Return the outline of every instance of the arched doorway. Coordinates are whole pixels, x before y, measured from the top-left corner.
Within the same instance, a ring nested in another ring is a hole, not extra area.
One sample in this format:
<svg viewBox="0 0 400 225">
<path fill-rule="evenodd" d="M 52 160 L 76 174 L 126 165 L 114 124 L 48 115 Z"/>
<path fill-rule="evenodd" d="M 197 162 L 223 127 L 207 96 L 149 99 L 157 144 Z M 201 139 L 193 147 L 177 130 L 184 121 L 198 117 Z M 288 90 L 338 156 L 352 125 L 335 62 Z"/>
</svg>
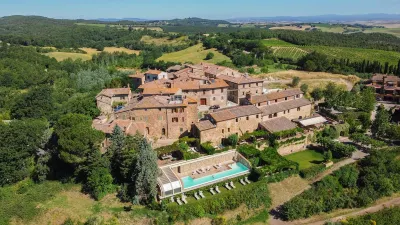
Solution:
<svg viewBox="0 0 400 225">
<path fill-rule="evenodd" d="M 165 128 L 162 128 L 162 135 L 165 136 L 166 135 L 166 131 Z"/>
</svg>

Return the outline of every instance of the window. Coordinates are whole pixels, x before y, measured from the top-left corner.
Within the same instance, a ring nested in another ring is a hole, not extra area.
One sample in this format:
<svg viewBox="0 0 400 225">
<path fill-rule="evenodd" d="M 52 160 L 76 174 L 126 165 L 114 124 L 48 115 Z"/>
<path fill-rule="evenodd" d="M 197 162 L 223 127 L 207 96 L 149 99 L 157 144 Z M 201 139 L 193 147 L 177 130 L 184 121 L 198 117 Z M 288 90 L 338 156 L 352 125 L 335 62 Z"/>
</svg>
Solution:
<svg viewBox="0 0 400 225">
<path fill-rule="evenodd" d="M 216 99 L 216 97 L 213 97 L 214 102 Z"/>
<path fill-rule="evenodd" d="M 223 87 L 222 89 L 221 87 L 221 93 L 225 92 L 224 91 Z"/>
<path fill-rule="evenodd" d="M 238 122 L 238 118 L 236 118 L 236 122 Z"/>
<path fill-rule="evenodd" d="M 256 86 L 259 86 L 259 83 L 256 83 Z"/>
<path fill-rule="evenodd" d="M 203 95 L 207 94 L 206 93 L 205 89 L 204 91 L 203 89 Z"/>
<path fill-rule="evenodd" d="M 162 128 L 162 135 L 166 135 L 166 131 L 165 128 Z"/>
<path fill-rule="evenodd" d="M 180 132 L 182 133 L 183 132 L 183 128 L 180 128 Z"/>
<path fill-rule="evenodd" d="M 172 113 L 178 113 L 178 109 L 177 108 L 173 108 L 175 109 L 172 109 Z"/>
<path fill-rule="evenodd" d="M 149 109 L 144 109 L 146 111 Z"/>
<path fill-rule="evenodd" d="M 131 120 L 134 121 L 135 121 L 135 117 L 131 117 Z"/>
<path fill-rule="evenodd" d="M 249 87 L 251 87 L 251 84 L 249 84 Z"/>
<path fill-rule="evenodd" d="M 298 106 L 297 111 L 300 111 L 301 109 L 301 107 L 299 107 Z"/>
<path fill-rule="evenodd" d="M 277 113 L 276 114 L 275 112 L 274 117 L 277 117 Z"/>
<path fill-rule="evenodd" d="M 287 110 L 288 113 L 290 113 L 290 110 Z"/>
<path fill-rule="evenodd" d="M 261 103 L 258 103 L 258 106 L 261 106 Z"/>
<path fill-rule="evenodd" d="M 256 115 L 257 120 L 259 117 L 259 115 Z"/>
<path fill-rule="evenodd" d="M 223 98 L 225 97 L 221 96 L 221 100 L 225 99 Z"/>
<path fill-rule="evenodd" d="M 277 99 L 276 98 L 275 103 L 277 103 Z"/>
<path fill-rule="evenodd" d="M 178 117 L 173 117 L 172 120 L 172 122 L 178 122 Z"/>
<path fill-rule="evenodd" d="M 287 96 L 286 98 L 285 96 L 285 100 L 288 100 Z"/>
<path fill-rule="evenodd" d="M 284 112 L 284 114 L 286 114 L 286 110 L 282 112 Z"/>
<path fill-rule="evenodd" d="M 228 132 L 230 132 L 230 128 L 228 128 Z"/>
<path fill-rule="evenodd" d="M 301 95 L 296 95 L 296 98 L 299 98 L 300 96 Z"/>
<path fill-rule="evenodd" d="M 258 90 L 256 90 L 256 93 L 258 93 Z"/>
<path fill-rule="evenodd" d="M 182 116 L 182 122 L 186 121 L 185 120 L 184 116 L 183 118 Z"/>
<path fill-rule="evenodd" d="M 249 116 L 248 117 L 247 115 L 246 120 L 249 120 Z"/>
<path fill-rule="evenodd" d="M 242 92 L 242 95 L 245 95 L 245 92 Z"/>
<path fill-rule="evenodd" d="M 159 108 L 159 112 L 160 111 L 163 109 Z"/>
<path fill-rule="evenodd" d="M 222 129 L 222 134 L 224 134 L 224 129 Z"/>
<path fill-rule="evenodd" d="M 245 88 L 245 84 L 243 84 L 243 88 Z"/>
<path fill-rule="evenodd" d="M 182 113 L 184 112 L 184 108 L 182 108 L 179 110 L 181 114 Z"/>
<path fill-rule="evenodd" d="M 125 100 L 125 96 L 119 98 L 122 100 Z"/>
<path fill-rule="evenodd" d="M 212 90 L 212 94 L 216 93 L 214 92 L 216 91 Z"/>
<path fill-rule="evenodd" d="M 274 116 L 271 114 L 270 113 L 269 118 L 272 118 Z"/>
</svg>

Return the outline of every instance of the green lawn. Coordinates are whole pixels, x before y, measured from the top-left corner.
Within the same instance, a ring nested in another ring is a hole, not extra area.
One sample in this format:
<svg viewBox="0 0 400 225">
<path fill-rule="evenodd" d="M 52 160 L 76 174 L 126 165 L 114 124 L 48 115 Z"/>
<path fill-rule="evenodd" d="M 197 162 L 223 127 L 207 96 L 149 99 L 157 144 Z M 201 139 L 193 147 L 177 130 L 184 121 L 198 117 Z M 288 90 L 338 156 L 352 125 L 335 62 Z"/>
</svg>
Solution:
<svg viewBox="0 0 400 225">
<path fill-rule="evenodd" d="M 303 151 L 292 154 L 285 156 L 285 158 L 295 162 L 298 162 L 300 165 L 300 170 L 305 169 L 317 164 L 321 163 L 323 160 L 323 155 L 320 153 L 314 150 L 307 150 Z"/>
</svg>

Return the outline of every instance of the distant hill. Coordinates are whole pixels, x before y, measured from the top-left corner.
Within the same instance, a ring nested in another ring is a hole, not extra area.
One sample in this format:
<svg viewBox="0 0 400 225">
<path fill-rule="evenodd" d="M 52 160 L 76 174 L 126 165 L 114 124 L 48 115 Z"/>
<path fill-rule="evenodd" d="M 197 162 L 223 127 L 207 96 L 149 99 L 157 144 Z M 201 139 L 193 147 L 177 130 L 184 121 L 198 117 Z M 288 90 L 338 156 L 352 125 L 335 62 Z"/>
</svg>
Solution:
<svg viewBox="0 0 400 225">
<path fill-rule="evenodd" d="M 227 19 L 227 21 L 236 23 L 255 22 L 306 22 L 304 23 L 313 22 L 344 22 L 367 21 L 400 21 L 400 14 L 373 14 L 351 15 L 337 15 L 331 14 L 333 15 L 328 15 L 306 16 L 300 16 L 296 17 L 288 16 L 264 17 L 249 17 L 235 18 Z"/>
<path fill-rule="evenodd" d="M 97 19 L 93 19 L 95 20 L 105 22 L 111 22 L 126 21 L 141 22 L 145 21 L 149 21 L 148 19 L 136 18 L 99 18 Z"/>
</svg>

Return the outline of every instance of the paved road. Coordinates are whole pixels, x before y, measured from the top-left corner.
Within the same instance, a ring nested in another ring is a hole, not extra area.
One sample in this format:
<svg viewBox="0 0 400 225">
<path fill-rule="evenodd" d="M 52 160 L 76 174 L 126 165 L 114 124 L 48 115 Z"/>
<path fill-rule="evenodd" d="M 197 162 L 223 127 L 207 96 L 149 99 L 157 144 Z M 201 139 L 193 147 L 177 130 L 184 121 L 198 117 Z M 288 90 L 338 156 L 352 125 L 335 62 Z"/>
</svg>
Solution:
<svg viewBox="0 0 400 225">
<path fill-rule="evenodd" d="M 346 165 L 348 165 L 366 157 L 369 154 L 357 150 L 357 151 L 353 153 L 351 158 L 346 159 L 334 164 L 334 165 L 327 170 L 320 174 L 312 180 L 310 181 L 310 185 L 311 184 L 318 181 L 322 179 L 326 176 L 331 174 L 335 171 Z M 278 207 L 271 211 L 269 219 L 269 225 L 291 225 L 304 224 L 308 224 L 306 223 L 299 223 L 295 221 L 284 221 L 279 218 L 274 216 L 274 212 Z M 302 191 L 297 194 L 300 194 L 309 188 L 310 187 L 305 187 Z M 345 140 L 340 140 L 343 141 L 347 141 Z"/>
</svg>

